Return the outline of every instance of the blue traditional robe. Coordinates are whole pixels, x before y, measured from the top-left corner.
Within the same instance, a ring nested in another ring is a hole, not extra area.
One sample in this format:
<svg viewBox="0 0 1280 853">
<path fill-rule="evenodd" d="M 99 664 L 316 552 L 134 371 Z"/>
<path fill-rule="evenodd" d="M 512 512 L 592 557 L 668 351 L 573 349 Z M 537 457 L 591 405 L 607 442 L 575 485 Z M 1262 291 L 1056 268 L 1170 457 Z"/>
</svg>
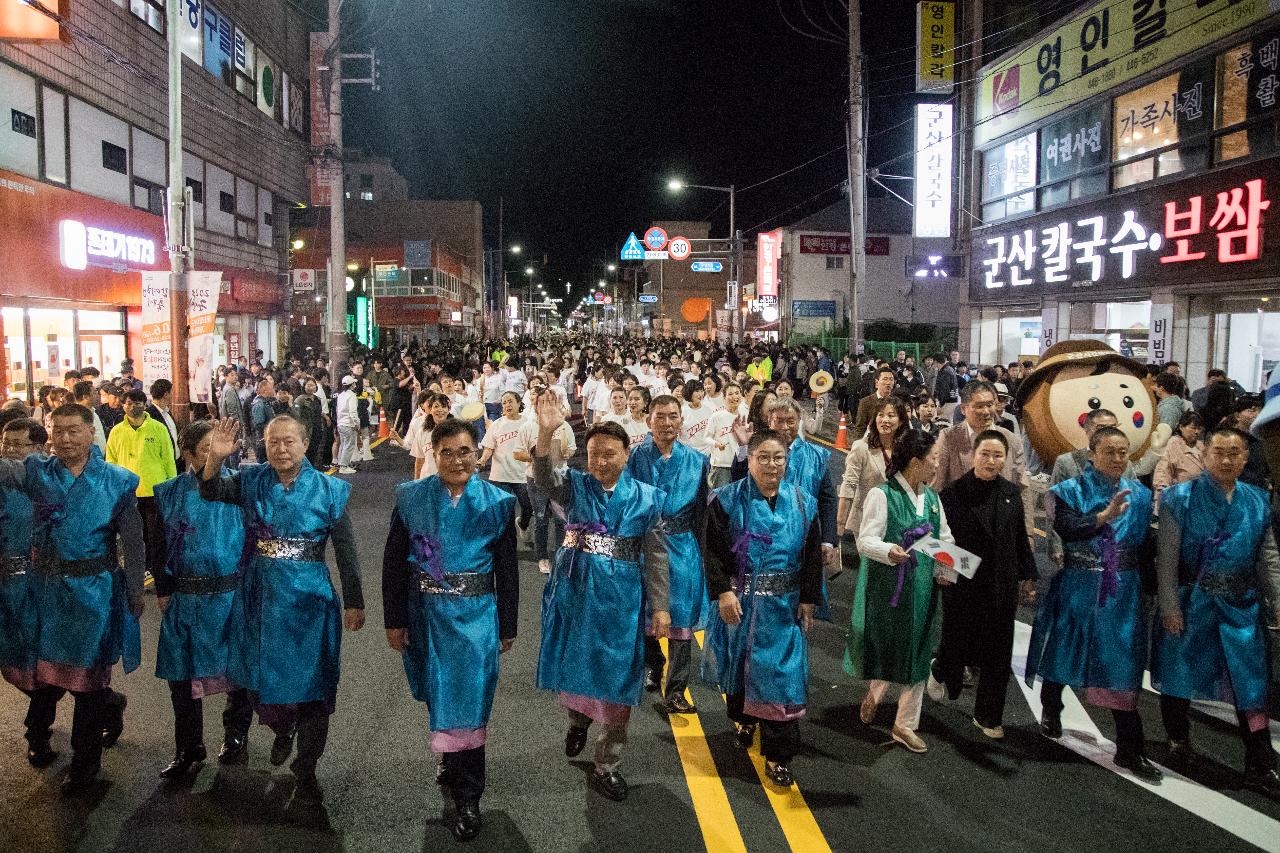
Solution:
<svg viewBox="0 0 1280 853">
<path fill-rule="evenodd" d="M 0 672 L 13 674 L 20 681 L 24 679 L 19 674 L 34 671 L 37 618 L 34 590 L 35 581 L 31 559 L 33 512 L 32 502 L 21 489 L 5 488 L 0 491 Z"/>
<path fill-rule="evenodd" d="M 797 485 L 804 494 L 817 498 L 822 491 L 823 482 L 828 475 L 831 452 L 798 436 L 789 449 L 785 474 L 782 483 Z M 819 520 L 823 541 L 834 545 L 838 543 L 838 535 L 835 531 L 834 501 L 825 514 L 819 509 Z M 824 571 L 821 600 L 815 611 L 815 618 L 827 621 L 831 619 L 829 600 Z"/>
<path fill-rule="evenodd" d="M 35 619 L 24 671 L 9 669 L 6 678 L 27 689 L 43 683 L 75 691 L 98 690 L 110 685 L 112 666 L 122 659 L 126 673 L 140 665 L 140 630 L 129 608 L 126 581 L 118 566 L 116 545 L 117 521 L 123 512 L 136 510 L 137 475 L 107 462 L 95 445 L 81 474 L 75 478 L 57 457 L 31 454 L 24 462 L 25 476 L 20 488 L 32 502 L 31 539 L 37 568 L 29 579 Z"/>
<path fill-rule="evenodd" d="M 493 547 L 511 523 L 516 497 L 473 475 L 455 504 L 438 475 L 398 486 L 395 507 L 409 535 L 411 571 L 408 602 L 409 649 L 404 653 L 404 666 L 413 698 L 428 704 L 434 751 L 446 752 L 483 745 L 499 674 L 499 644 Z"/>
<path fill-rule="evenodd" d="M 622 707 L 638 705 L 643 690 L 645 575 L 644 537 L 660 522 L 665 493 L 622 473 L 610 498 L 595 478 L 570 468 L 564 473 L 563 504 L 567 518 L 566 537 L 599 545 L 558 548 L 551 576 L 543 592 L 542 635 L 537 678 L 538 687 L 560 692 L 566 704 L 577 709 L 590 708 L 608 714 L 595 703 Z"/>
<path fill-rule="evenodd" d="M 1064 568 L 1053 578 L 1035 619 L 1024 677 L 1029 685 L 1037 674 L 1045 681 L 1124 694 L 1135 693 L 1141 686 L 1146 661 L 1147 639 L 1140 599 L 1141 587 L 1138 565 L 1150 532 L 1153 493 L 1137 481 L 1123 478 L 1112 484 L 1091 465 L 1083 473 L 1050 489 L 1057 502 L 1079 516 L 1088 517 L 1103 511 L 1119 490 L 1130 489 L 1128 511 L 1087 538 L 1064 542 Z"/>
<path fill-rule="evenodd" d="M 207 695 L 231 689 L 227 675 L 233 625 L 231 616 L 237 577 L 244 551 L 245 534 L 241 510 L 237 506 L 205 500 L 200 496 L 198 475 L 190 471 L 155 486 L 154 499 L 164 525 L 167 548 L 164 571 L 177 585 L 163 614 L 157 652 L 156 676 L 169 681 L 193 681 L 193 695 Z"/>
<path fill-rule="evenodd" d="M 1161 517 L 1174 519 L 1181 531 L 1177 600 L 1184 619 L 1184 631 L 1176 637 L 1159 628 L 1153 648 L 1152 681 L 1157 690 L 1172 696 L 1230 702 L 1243 712 L 1267 708 L 1267 661 L 1268 641 L 1264 625 L 1264 595 L 1258 584 L 1258 566 L 1264 538 L 1270 526 L 1271 512 L 1266 491 L 1239 481 L 1230 502 L 1206 472 L 1196 479 L 1171 486 L 1162 494 Z"/>
<path fill-rule="evenodd" d="M 323 552 L 331 531 L 345 511 L 351 488 L 346 481 L 322 475 L 306 461 L 291 487 L 286 489 L 268 463 L 242 467 L 239 474 L 239 502 L 244 512 L 249 553 L 242 581 L 233 602 L 233 639 L 228 671 L 235 683 L 255 693 L 260 705 L 290 705 L 335 699 L 340 671 L 342 604 L 333 587 Z M 287 556 L 288 550 L 269 553 L 283 539 L 313 551 L 303 559 Z"/>
<path fill-rule="evenodd" d="M 670 458 L 665 458 L 650 436 L 631 453 L 626 470 L 636 480 L 662 490 L 665 494 L 663 505 L 663 541 L 670 559 L 671 590 L 670 595 L 671 638 L 691 639 L 693 631 L 704 628 L 709 607 L 699 537 L 706 504 L 707 481 L 710 464 L 707 456 L 678 441 L 674 442 Z"/>
<path fill-rule="evenodd" d="M 796 618 L 800 597 L 801 558 L 807 530 L 817 515 L 816 499 L 784 481 L 772 509 L 750 476 L 720 488 L 715 495 L 729 520 L 729 532 L 736 554 L 739 577 L 734 586 L 743 612 L 740 623 L 731 627 L 721 619 L 718 608 L 712 613 L 707 631 L 703 671 L 704 678 L 719 685 L 725 694 L 744 696 L 744 712 L 752 716 L 771 720 L 794 719 L 803 715 L 807 704 L 808 659 L 807 639 Z"/>
</svg>

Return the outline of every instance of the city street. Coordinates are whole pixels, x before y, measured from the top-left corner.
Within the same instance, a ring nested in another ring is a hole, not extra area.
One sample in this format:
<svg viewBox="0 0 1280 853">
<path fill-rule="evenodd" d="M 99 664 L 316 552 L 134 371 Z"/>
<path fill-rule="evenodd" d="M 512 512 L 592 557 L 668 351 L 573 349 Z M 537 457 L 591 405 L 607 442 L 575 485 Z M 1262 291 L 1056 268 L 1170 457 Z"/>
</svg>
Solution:
<svg viewBox="0 0 1280 853">
<path fill-rule="evenodd" d="M 864 690 L 842 674 L 841 661 L 853 579 L 849 572 L 832 584 L 836 624 L 819 624 L 812 635 L 810 706 L 802 731 L 807 750 L 793 764 L 799 786 L 786 793 L 762 783 L 764 763 L 735 749 L 721 696 L 700 682 L 691 689 L 699 714 L 668 721 L 648 699 L 634 715 L 622 766 L 632 791 L 626 803 L 610 803 L 586 787 L 587 762 L 562 756 L 565 721 L 552 696 L 533 687 L 543 577 L 525 560 L 520 638 L 503 662 L 488 751 L 489 786 L 483 802 L 486 826 L 474 849 L 511 851 L 612 850 L 919 850 L 1280 849 L 1280 805 L 1234 787 L 1242 756 L 1233 727 L 1205 713 L 1195 713 L 1194 740 L 1206 759 L 1194 782 L 1170 775 L 1153 789 L 1113 770 L 1109 757 L 1110 715 L 1068 701 L 1061 744 L 1036 735 L 1034 704 L 1018 686 L 1010 686 L 1005 741 L 988 741 L 971 723 L 972 691 L 953 704 L 927 702 L 920 732 L 931 748 L 925 756 L 912 754 L 890 743 L 891 702 L 883 707 L 874 729 L 857 722 L 856 708 Z M 0 850 L 390 851 L 432 850 L 456 844 L 442 824 L 443 800 L 433 781 L 435 759 L 427 751 L 426 709 L 410 698 L 398 658 L 385 646 L 380 607 L 380 563 L 394 485 L 403 479 L 409 458 L 397 449 L 379 449 L 379 459 L 355 478 L 351 508 L 359 537 L 369 620 L 363 632 L 345 636 L 343 677 L 329 747 L 318 771 L 326 794 L 323 811 L 288 807 L 292 776 L 267 764 L 270 733 L 254 727 L 249 765 L 227 768 L 208 763 L 191 786 L 164 784 L 156 776 L 172 754 L 172 714 L 165 685 L 152 675 L 158 614 L 152 597 L 143 621 L 143 668 L 116 682 L 130 699 L 125 734 L 104 760 L 103 780 L 92 794 L 76 801 L 59 798 L 56 785 L 66 760 L 70 702 L 63 702 L 53 744 L 64 757 L 47 771 L 32 770 L 22 758 L 23 697 L 6 685 L 0 696 L 0 732 L 6 756 L 0 767 Z M 1146 693 L 1142 708 L 1151 755 L 1158 762 L 1165 754 L 1155 694 Z M 220 741 L 220 698 L 206 704 L 206 741 L 212 753 Z M 833 452 L 833 471 L 838 478 L 844 458 Z"/>
</svg>

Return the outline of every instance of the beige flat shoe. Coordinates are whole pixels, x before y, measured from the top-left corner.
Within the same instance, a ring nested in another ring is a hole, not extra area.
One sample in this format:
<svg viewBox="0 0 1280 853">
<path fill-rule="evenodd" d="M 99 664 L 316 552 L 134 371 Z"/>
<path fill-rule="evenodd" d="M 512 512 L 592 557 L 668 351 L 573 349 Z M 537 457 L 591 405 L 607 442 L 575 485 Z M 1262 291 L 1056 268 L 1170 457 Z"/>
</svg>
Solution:
<svg viewBox="0 0 1280 853">
<path fill-rule="evenodd" d="M 988 738 L 997 740 L 1005 738 L 1005 731 L 1002 725 L 994 727 L 985 727 L 977 720 L 973 718 L 973 724 Z"/>
<path fill-rule="evenodd" d="M 876 713 L 878 705 L 869 693 L 864 699 L 861 705 L 859 715 L 862 723 L 869 726 L 874 723 Z"/>
<path fill-rule="evenodd" d="M 928 747 L 925 741 L 913 731 L 908 730 L 898 726 L 894 726 L 891 732 L 892 739 L 905 747 L 909 750 L 915 753 L 923 753 L 927 752 Z"/>
</svg>

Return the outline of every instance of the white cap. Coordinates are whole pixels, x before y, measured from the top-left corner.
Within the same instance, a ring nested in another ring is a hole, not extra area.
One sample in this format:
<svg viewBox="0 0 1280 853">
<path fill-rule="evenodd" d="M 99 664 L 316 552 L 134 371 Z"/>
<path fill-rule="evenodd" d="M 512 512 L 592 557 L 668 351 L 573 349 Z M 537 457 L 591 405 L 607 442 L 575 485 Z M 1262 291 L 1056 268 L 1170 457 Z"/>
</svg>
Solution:
<svg viewBox="0 0 1280 853">
<path fill-rule="evenodd" d="M 1008 386 L 1005 383 L 997 382 L 993 384 L 998 396 L 1009 397 L 1011 396 Z"/>
<path fill-rule="evenodd" d="M 344 386 L 352 385 L 356 384 L 357 380 L 354 376 L 349 375 L 342 378 L 341 383 Z"/>
</svg>

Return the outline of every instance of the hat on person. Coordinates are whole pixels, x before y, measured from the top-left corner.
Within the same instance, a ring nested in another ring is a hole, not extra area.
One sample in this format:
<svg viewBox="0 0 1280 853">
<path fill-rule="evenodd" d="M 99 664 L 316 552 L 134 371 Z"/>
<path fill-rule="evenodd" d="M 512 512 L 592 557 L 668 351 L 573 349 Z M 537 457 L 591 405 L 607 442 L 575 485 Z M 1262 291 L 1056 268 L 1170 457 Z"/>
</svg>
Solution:
<svg viewBox="0 0 1280 853">
<path fill-rule="evenodd" d="M 998 397 L 1009 399 L 1012 396 L 1007 385 L 1001 382 L 995 382 L 994 387 Z"/>
<path fill-rule="evenodd" d="M 340 383 L 344 386 L 347 386 L 356 384 L 357 380 L 354 376 L 348 375 L 343 377 Z"/>
</svg>

